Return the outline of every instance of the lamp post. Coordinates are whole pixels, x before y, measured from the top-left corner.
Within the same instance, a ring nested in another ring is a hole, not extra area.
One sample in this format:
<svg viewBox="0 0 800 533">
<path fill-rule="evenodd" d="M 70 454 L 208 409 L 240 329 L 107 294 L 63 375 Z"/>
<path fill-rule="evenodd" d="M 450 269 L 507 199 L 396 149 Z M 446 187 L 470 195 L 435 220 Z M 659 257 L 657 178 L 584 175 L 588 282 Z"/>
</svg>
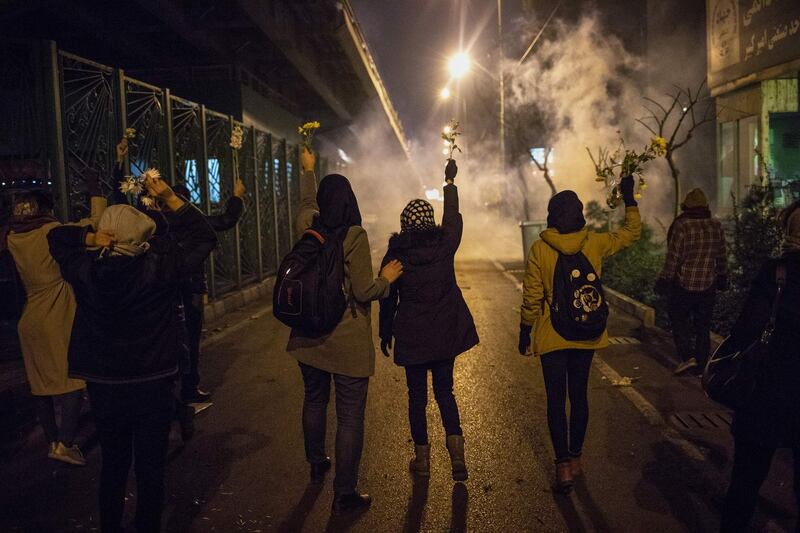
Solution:
<svg viewBox="0 0 800 533">
<path fill-rule="evenodd" d="M 498 42 L 499 40 L 499 103 L 500 107 L 499 114 L 499 150 L 500 168 L 501 172 L 505 171 L 506 160 L 505 135 L 505 108 L 504 85 L 504 69 L 503 65 L 504 57 L 502 14 L 502 0 L 497 0 Z"/>
</svg>

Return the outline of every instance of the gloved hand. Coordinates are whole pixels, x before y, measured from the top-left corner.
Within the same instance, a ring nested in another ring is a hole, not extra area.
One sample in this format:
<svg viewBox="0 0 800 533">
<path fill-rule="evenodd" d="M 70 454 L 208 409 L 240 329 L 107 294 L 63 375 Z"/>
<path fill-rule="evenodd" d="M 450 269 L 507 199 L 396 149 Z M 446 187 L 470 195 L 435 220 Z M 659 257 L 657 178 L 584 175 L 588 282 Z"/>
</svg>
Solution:
<svg viewBox="0 0 800 533">
<path fill-rule="evenodd" d="M 393 339 L 389 338 L 387 339 L 381 339 L 381 350 L 384 355 L 384 356 L 389 357 L 392 355 L 389 351 L 392 347 L 392 340 Z"/>
<path fill-rule="evenodd" d="M 634 179 L 632 175 L 622 177 L 619 187 L 623 198 L 623 201 L 626 207 L 633 207 L 638 206 L 634 196 Z"/>
<path fill-rule="evenodd" d="M 718 275 L 716 281 L 716 290 L 723 292 L 728 290 L 730 285 L 729 283 L 729 279 L 727 275 Z"/>
<path fill-rule="evenodd" d="M 445 180 L 449 183 L 453 183 L 454 180 L 457 174 L 458 168 L 454 159 L 449 159 L 445 169 Z"/>
<path fill-rule="evenodd" d="M 531 338 L 532 326 L 523 324 L 520 324 L 519 343 L 518 349 L 520 354 L 521 355 L 525 356 L 529 355 L 528 350 L 531 344 Z"/>
<path fill-rule="evenodd" d="M 658 278 L 654 286 L 654 290 L 658 295 L 662 296 L 666 296 L 670 294 L 672 289 L 672 282 L 665 278 Z"/>
</svg>

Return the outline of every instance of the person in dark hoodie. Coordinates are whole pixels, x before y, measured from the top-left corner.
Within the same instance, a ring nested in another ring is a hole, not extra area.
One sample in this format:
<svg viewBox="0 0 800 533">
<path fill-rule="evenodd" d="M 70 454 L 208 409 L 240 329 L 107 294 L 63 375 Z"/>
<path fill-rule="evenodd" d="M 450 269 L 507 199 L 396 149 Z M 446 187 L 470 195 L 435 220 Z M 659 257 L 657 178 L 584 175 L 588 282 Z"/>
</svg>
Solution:
<svg viewBox="0 0 800 533">
<path fill-rule="evenodd" d="M 179 197 L 161 179 L 151 179 L 146 184 L 151 196 L 159 198 L 165 207 L 174 212 L 173 231 L 153 238 L 156 224 L 149 216 L 128 205 L 115 205 L 105 211 L 99 222 L 97 234 L 84 228 L 63 226 L 50 231 L 48 238 L 51 253 L 75 293 L 77 306 L 68 355 L 70 377 L 86 380 L 93 409 L 103 460 L 99 491 L 100 517 L 103 531 L 121 531 L 128 470 L 134 460 L 137 484 L 136 526 L 138 531 L 159 531 L 164 500 L 164 477 L 170 425 L 173 414 L 173 387 L 183 340 L 176 333 L 182 326 L 176 304 L 180 283 L 203 262 L 216 244 L 215 234 L 199 211 Z"/>
<path fill-rule="evenodd" d="M 453 183 L 457 173 L 456 161 L 450 158 L 445 169 L 444 210 L 441 227 L 436 227 L 433 207 L 425 200 L 412 200 L 401 213 L 401 232 L 391 237 L 383 265 L 398 259 L 404 266 L 404 276 L 392 285 L 389 296 L 380 302 L 380 326 L 381 350 L 388 358 L 394 337 L 394 359 L 396 364 L 405 368 L 409 399 L 409 419 L 416 457 L 410 463 L 411 472 L 422 477 L 430 476 L 430 446 L 428 438 L 426 414 L 427 398 L 427 374 L 431 371 L 435 398 L 439 407 L 446 435 L 446 444 L 451 460 L 453 480 L 464 481 L 468 476 L 464 454 L 464 440 L 457 403 L 453 391 L 455 358 L 478 344 L 479 339 L 472 316 L 456 282 L 454 259 L 462 238 L 463 221 L 460 213 L 457 188 Z"/>
<path fill-rule="evenodd" d="M 208 287 L 205 271 L 205 265 L 201 263 L 182 284 L 179 296 L 184 311 L 189 353 L 186 368 L 182 368 L 180 398 L 185 403 L 207 402 L 211 400 L 211 393 L 200 389 L 200 375 L 199 370 L 200 348 L 204 317 L 205 298 L 208 292 Z M 223 232 L 233 229 L 238 223 L 244 211 L 243 198 L 246 190 L 242 179 L 236 179 L 233 188 L 233 195 L 228 199 L 224 211 L 216 215 L 206 215 L 206 221 L 216 232 Z M 124 137 L 117 146 L 117 157 L 115 169 L 116 182 L 121 180 L 123 164 L 128 152 L 128 140 Z M 168 211 L 162 213 L 157 211 L 147 210 L 145 212 L 153 218 L 159 228 L 156 233 L 161 233 L 161 226 L 169 226 L 172 213 Z M 174 192 L 185 200 L 191 202 L 191 193 L 186 185 L 178 184 L 173 187 Z M 116 203 L 124 202 L 125 198 L 119 195 Z"/>
<path fill-rule="evenodd" d="M 641 220 L 634 194 L 634 179 L 629 176 L 622 179 L 620 186 L 626 208 L 624 225 L 618 231 L 597 234 L 585 227 L 582 203 L 575 192 L 569 190 L 560 192 L 551 198 L 548 205 L 548 227 L 530 249 L 523 284 L 523 298 L 518 350 L 521 355 L 531 355 L 529 349 L 533 344 L 533 354 L 540 356 L 547 397 L 547 415 L 550 434 L 555 453 L 557 489 L 565 494 L 571 490 L 574 478 L 582 474 L 581 454 L 589 416 L 587 393 L 588 378 L 594 352 L 609 345 L 607 330 L 598 337 L 587 340 L 567 340 L 556 331 L 552 317 L 556 266 L 561 254 L 572 256 L 582 253 L 602 280 L 603 260 L 638 241 L 641 233 Z M 568 424 L 566 413 L 567 395 L 570 402 L 570 415 Z"/>
</svg>

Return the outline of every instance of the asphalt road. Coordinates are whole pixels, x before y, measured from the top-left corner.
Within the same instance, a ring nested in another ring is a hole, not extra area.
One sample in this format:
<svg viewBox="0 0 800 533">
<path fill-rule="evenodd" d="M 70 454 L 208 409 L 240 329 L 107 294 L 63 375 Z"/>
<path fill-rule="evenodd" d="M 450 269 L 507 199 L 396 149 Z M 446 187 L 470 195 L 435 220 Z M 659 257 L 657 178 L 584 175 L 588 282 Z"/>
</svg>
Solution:
<svg viewBox="0 0 800 533">
<path fill-rule="evenodd" d="M 378 353 L 376 373 L 370 384 L 360 488 L 374 496 L 372 510 L 356 518 L 330 519 L 331 480 L 319 490 L 309 487 L 301 433 L 302 380 L 295 361 L 283 351 L 289 332 L 268 314 L 240 314 L 245 323 L 206 347 L 203 362 L 204 385 L 214 390 L 214 405 L 199 415 L 197 436 L 184 447 L 173 434 L 165 523 L 167 531 L 337 531 L 382 532 L 417 531 L 599 531 L 640 532 L 716 531 L 730 450 L 727 427 L 713 414 L 726 415 L 703 397 L 695 378 L 673 379 L 668 372 L 669 349 L 661 340 L 641 337 L 637 323 L 614 312 L 610 332 L 623 340 L 597 355 L 589 386 L 591 414 L 584 458 L 586 477 L 568 498 L 551 492 L 554 469 L 545 416 L 545 397 L 539 361 L 516 354 L 520 295 L 513 281 L 488 261 L 459 264 L 458 279 L 477 323 L 482 344 L 456 360 L 456 394 L 460 405 L 470 477 L 465 484 L 453 484 L 437 409 L 432 401 L 428 412 L 432 446 L 432 473 L 429 483 L 413 483 L 406 470 L 412 449 L 408 428 L 404 371 Z M 55 466 L 44 457 L 42 432 L 34 430 L 14 448 L 3 450 L 0 526 L 1 531 L 88 531 L 96 528 L 95 494 L 100 452 L 92 440 L 86 444 L 90 466 L 80 469 Z M 772 531 L 788 530 L 793 513 L 787 464 L 780 457 L 766 493 L 777 495 L 765 503 L 757 528 Z M 710 414 L 720 427 L 683 427 L 689 412 Z M 614 387 L 611 382 L 614 375 L 638 378 L 631 388 Z M 336 416 L 330 405 L 329 446 L 331 455 Z M 83 434 L 90 439 L 90 425 L 87 421 Z"/>
</svg>

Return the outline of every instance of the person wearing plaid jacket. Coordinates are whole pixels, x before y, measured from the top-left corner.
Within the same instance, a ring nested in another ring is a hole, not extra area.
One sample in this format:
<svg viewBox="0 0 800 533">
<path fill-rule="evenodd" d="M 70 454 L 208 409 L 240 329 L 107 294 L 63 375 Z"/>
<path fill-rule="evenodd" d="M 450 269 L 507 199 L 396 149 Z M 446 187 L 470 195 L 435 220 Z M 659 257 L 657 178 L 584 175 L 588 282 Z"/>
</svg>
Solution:
<svg viewBox="0 0 800 533">
<path fill-rule="evenodd" d="M 676 349 L 681 361 L 675 370 L 676 376 L 697 368 L 704 368 L 710 353 L 710 330 L 717 290 L 727 290 L 728 277 L 725 235 L 721 222 L 712 216 L 705 195 L 701 189 L 693 189 L 686 197 L 682 205 L 682 214 L 676 218 L 669 229 L 667 240 L 668 246 L 665 264 L 656 284 L 658 294 L 669 295 L 669 313 Z"/>
</svg>

